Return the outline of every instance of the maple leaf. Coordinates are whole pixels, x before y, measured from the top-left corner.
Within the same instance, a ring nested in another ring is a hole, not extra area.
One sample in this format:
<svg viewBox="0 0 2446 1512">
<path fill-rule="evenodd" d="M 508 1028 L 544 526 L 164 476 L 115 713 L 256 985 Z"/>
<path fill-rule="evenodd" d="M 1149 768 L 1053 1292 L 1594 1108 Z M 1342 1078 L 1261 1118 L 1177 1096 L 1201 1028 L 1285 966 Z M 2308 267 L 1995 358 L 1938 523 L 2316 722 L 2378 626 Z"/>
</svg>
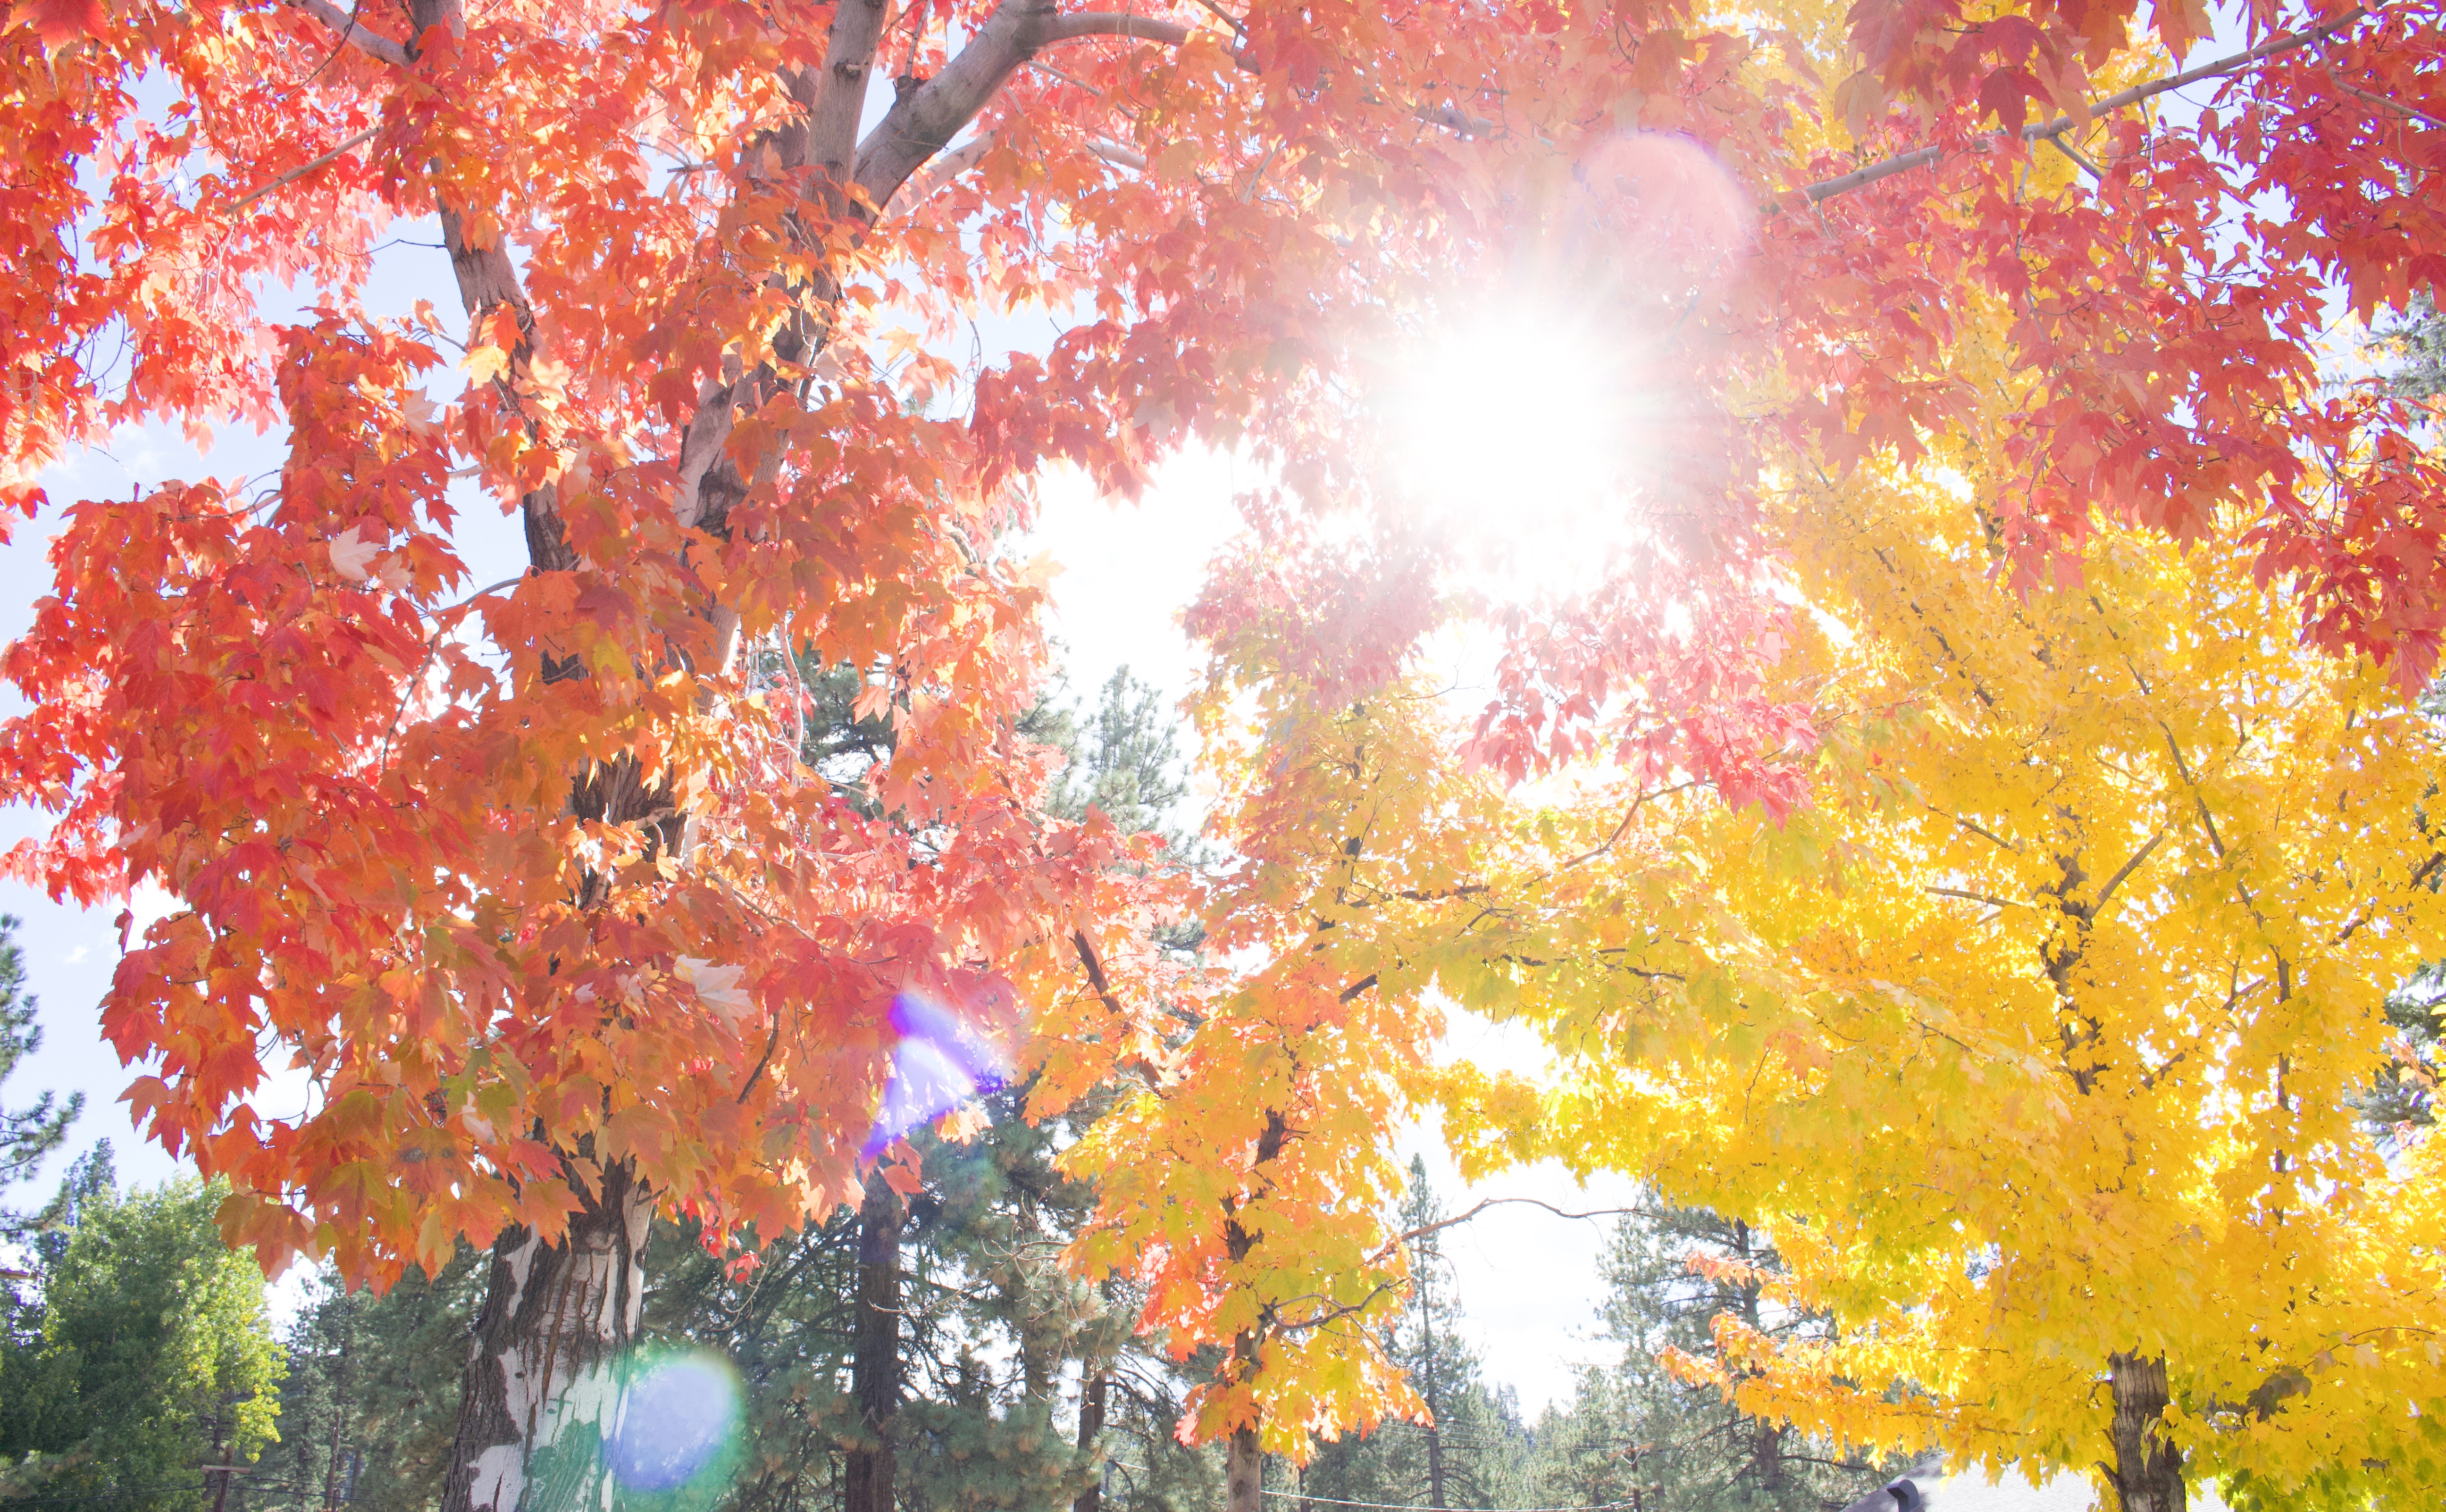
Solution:
<svg viewBox="0 0 2446 1512">
<path fill-rule="evenodd" d="M 349 582 L 363 582 L 369 577 L 371 565 L 383 549 L 362 538 L 361 527 L 351 526 L 348 530 L 330 539 L 329 549 L 333 568 Z"/>
<path fill-rule="evenodd" d="M 20 0 L 19 10 L 29 19 L 38 36 L 47 46 L 56 47 L 84 37 L 102 35 L 107 24 L 106 9 L 102 0 Z"/>
<path fill-rule="evenodd" d="M 746 969 L 739 965 L 715 965 L 706 959 L 683 956 L 676 959 L 676 975 L 690 986 L 698 1000 L 711 1008 L 726 1021 L 735 1024 L 754 1011 L 753 999 L 739 984 Z"/>
</svg>

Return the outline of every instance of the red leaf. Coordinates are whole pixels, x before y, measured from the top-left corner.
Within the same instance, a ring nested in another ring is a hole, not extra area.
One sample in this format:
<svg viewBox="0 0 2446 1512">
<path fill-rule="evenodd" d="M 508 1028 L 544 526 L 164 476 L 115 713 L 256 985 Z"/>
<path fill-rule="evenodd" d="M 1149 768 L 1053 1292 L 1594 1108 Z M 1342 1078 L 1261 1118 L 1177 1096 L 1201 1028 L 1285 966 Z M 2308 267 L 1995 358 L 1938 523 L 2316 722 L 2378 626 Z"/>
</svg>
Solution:
<svg viewBox="0 0 2446 1512">
<path fill-rule="evenodd" d="M 23 12 L 46 46 L 56 47 L 85 36 L 99 36 L 107 22 L 101 0 L 29 0 Z"/>
</svg>

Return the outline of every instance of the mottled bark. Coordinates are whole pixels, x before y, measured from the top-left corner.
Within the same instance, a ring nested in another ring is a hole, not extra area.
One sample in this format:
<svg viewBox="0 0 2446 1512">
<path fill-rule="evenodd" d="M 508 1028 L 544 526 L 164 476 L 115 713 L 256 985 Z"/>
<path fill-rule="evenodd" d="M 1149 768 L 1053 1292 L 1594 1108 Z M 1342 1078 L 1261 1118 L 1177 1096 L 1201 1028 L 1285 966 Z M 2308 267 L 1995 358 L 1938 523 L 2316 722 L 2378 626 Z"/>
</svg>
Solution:
<svg viewBox="0 0 2446 1512">
<path fill-rule="evenodd" d="M 2162 1356 L 2144 1358 L 2132 1354 L 2116 1354 L 2110 1360 L 2114 1409 L 2112 1436 L 2116 1459 L 2108 1473 L 2118 1499 L 2120 1512 L 2186 1512 L 2187 1493 L 2179 1449 L 2162 1435 L 2162 1419 L 2170 1398 L 2166 1362 Z"/>
<path fill-rule="evenodd" d="M 858 1440 L 846 1455 L 843 1512 L 892 1512 L 895 1491 L 896 1466 L 893 1438 L 901 1399 L 900 1337 L 901 1296 L 900 1249 L 905 1209 L 898 1195 L 883 1179 L 880 1169 L 872 1175 L 861 1205 L 851 1383 L 859 1412 Z"/>
<path fill-rule="evenodd" d="M 1262 1505 L 1263 1457 L 1257 1428 L 1251 1426 L 1233 1430 L 1226 1446 L 1226 1512 L 1260 1512 Z"/>
<path fill-rule="evenodd" d="M 623 1165 L 603 1173 L 598 1189 L 572 1181 L 581 1204 L 560 1243 L 546 1244 L 527 1227 L 505 1231 L 494 1245 L 486 1302 L 471 1342 L 459 1421 L 442 1503 L 442 1512 L 574 1512 L 610 1506 L 613 1491 L 604 1451 L 617 1427 L 625 1358 L 636 1334 L 642 1306 L 643 1249 L 653 1204 L 649 1194 Z"/>
</svg>

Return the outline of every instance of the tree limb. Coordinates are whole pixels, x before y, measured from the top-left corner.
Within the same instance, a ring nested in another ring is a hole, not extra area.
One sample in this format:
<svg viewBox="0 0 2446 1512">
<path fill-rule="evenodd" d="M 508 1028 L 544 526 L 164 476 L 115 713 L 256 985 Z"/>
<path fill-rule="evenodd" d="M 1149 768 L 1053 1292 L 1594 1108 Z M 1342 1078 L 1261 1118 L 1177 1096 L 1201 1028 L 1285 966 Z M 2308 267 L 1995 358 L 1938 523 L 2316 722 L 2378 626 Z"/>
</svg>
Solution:
<svg viewBox="0 0 2446 1512">
<path fill-rule="evenodd" d="M 267 195 L 330 163 L 348 152 L 367 142 L 379 134 L 379 125 L 367 129 L 344 140 L 317 158 L 285 172 L 247 194 L 234 204 L 233 211 L 244 210 Z"/>
<path fill-rule="evenodd" d="M 313 17 L 338 34 L 342 42 L 381 62 L 403 68 L 408 61 L 408 52 L 404 45 L 368 29 L 329 0 L 281 0 L 287 7 Z"/>
<path fill-rule="evenodd" d="M 1994 140 L 2050 140 L 2096 117 L 2142 103 L 2155 96 L 2200 82 L 2239 72 L 2269 59 L 2318 43 L 2371 14 L 2366 6 L 2357 6 L 2322 24 L 2270 39 L 2242 52 L 2117 92 L 2086 104 L 2079 120 L 2068 114 L 2049 121 L 2026 123 L 2019 132 L 1995 132 Z M 1934 162 L 1944 155 L 1944 149 L 1932 146 L 1914 150 L 1830 179 L 1807 185 L 1802 191 L 1813 205 L 1897 174 Z"/>
</svg>

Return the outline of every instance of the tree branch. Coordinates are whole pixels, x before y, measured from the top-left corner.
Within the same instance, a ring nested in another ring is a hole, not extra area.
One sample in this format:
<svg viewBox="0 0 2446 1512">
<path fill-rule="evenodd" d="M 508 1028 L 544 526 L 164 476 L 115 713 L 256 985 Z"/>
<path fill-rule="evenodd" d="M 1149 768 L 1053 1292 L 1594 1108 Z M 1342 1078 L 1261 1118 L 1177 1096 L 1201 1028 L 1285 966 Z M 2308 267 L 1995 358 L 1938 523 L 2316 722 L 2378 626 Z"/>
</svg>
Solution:
<svg viewBox="0 0 2446 1512">
<path fill-rule="evenodd" d="M 2101 907 L 2120 886 L 2148 857 L 2166 836 L 2167 830 L 2163 826 L 2102 886 L 2093 906 Z"/>
<path fill-rule="evenodd" d="M 241 197 L 232 208 L 234 212 L 243 210 L 267 195 L 330 163 L 346 153 L 365 143 L 377 135 L 380 129 L 378 125 L 367 129 L 344 140 L 317 158 L 283 173 Z"/>
<path fill-rule="evenodd" d="M 377 60 L 403 68 L 408 61 L 407 49 L 402 44 L 369 30 L 329 0 L 281 0 L 286 7 L 311 16 L 338 34 L 342 42 Z"/>
<path fill-rule="evenodd" d="M 2285 53 L 2316 44 L 2369 15 L 2368 8 L 2359 5 L 2322 24 L 2272 38 L 2245 51 L 2090 102 L 2079 120 L 2068 114 L 2049 121 L 2025 123 L 2019 132 L 1999 131 L 1994 140 L 2049 140 L 2099 115 L 2110 113 L 2205 80 L 2230 75 Z M 1811 203 L 1819 203 L 1891 176 L 1934 162 L 1945 154 L 1942 148 L 1931 146 L 1914 150 L 1833 178 L 1805 186 L 1803 192 Z"/>
<path fill-rule="evenodd" d="M 1049 0 L 1000 0 L 969 43 L 936 75 L 904 93 L 857 147 L 853 181 L 877 206 L 889 203 L 902 184 L 972 121 L 1014 71 L 1042 45 L 1044 28 L 1053 18 Z"/>
<path fill-rule="evenodd" d="M 1472 1221 L 1493 1205 L 1522 1204 L 1538 1206 L 1558 1217 L 1572 1220 L 1588 1220 L 1610 1216 L 1640 1216 L 1646 1210 L 1634 1207 L 1615 1207 L 1578 1212 L 1566 1211 L 1541 1200 L 1523 1197 L 1485 1198 L 1461 1214 L 1422 1225 L 1390 1237 L 1369 1255 L 1366 1263 L 1373 1264 L 1389 1255 L 1394 1249 L 1418 1238 Z"/>
<path fill-rule="evenodd" d="M 1097 36 L 1119 36 L 1174 46 L 1186 44 L 1191 34 L 1187 27 L 1121 12 L 1086 11 L 1053 17 L 1043 27 L 1038 45 L 1043 46 Z"/>
</svg>

